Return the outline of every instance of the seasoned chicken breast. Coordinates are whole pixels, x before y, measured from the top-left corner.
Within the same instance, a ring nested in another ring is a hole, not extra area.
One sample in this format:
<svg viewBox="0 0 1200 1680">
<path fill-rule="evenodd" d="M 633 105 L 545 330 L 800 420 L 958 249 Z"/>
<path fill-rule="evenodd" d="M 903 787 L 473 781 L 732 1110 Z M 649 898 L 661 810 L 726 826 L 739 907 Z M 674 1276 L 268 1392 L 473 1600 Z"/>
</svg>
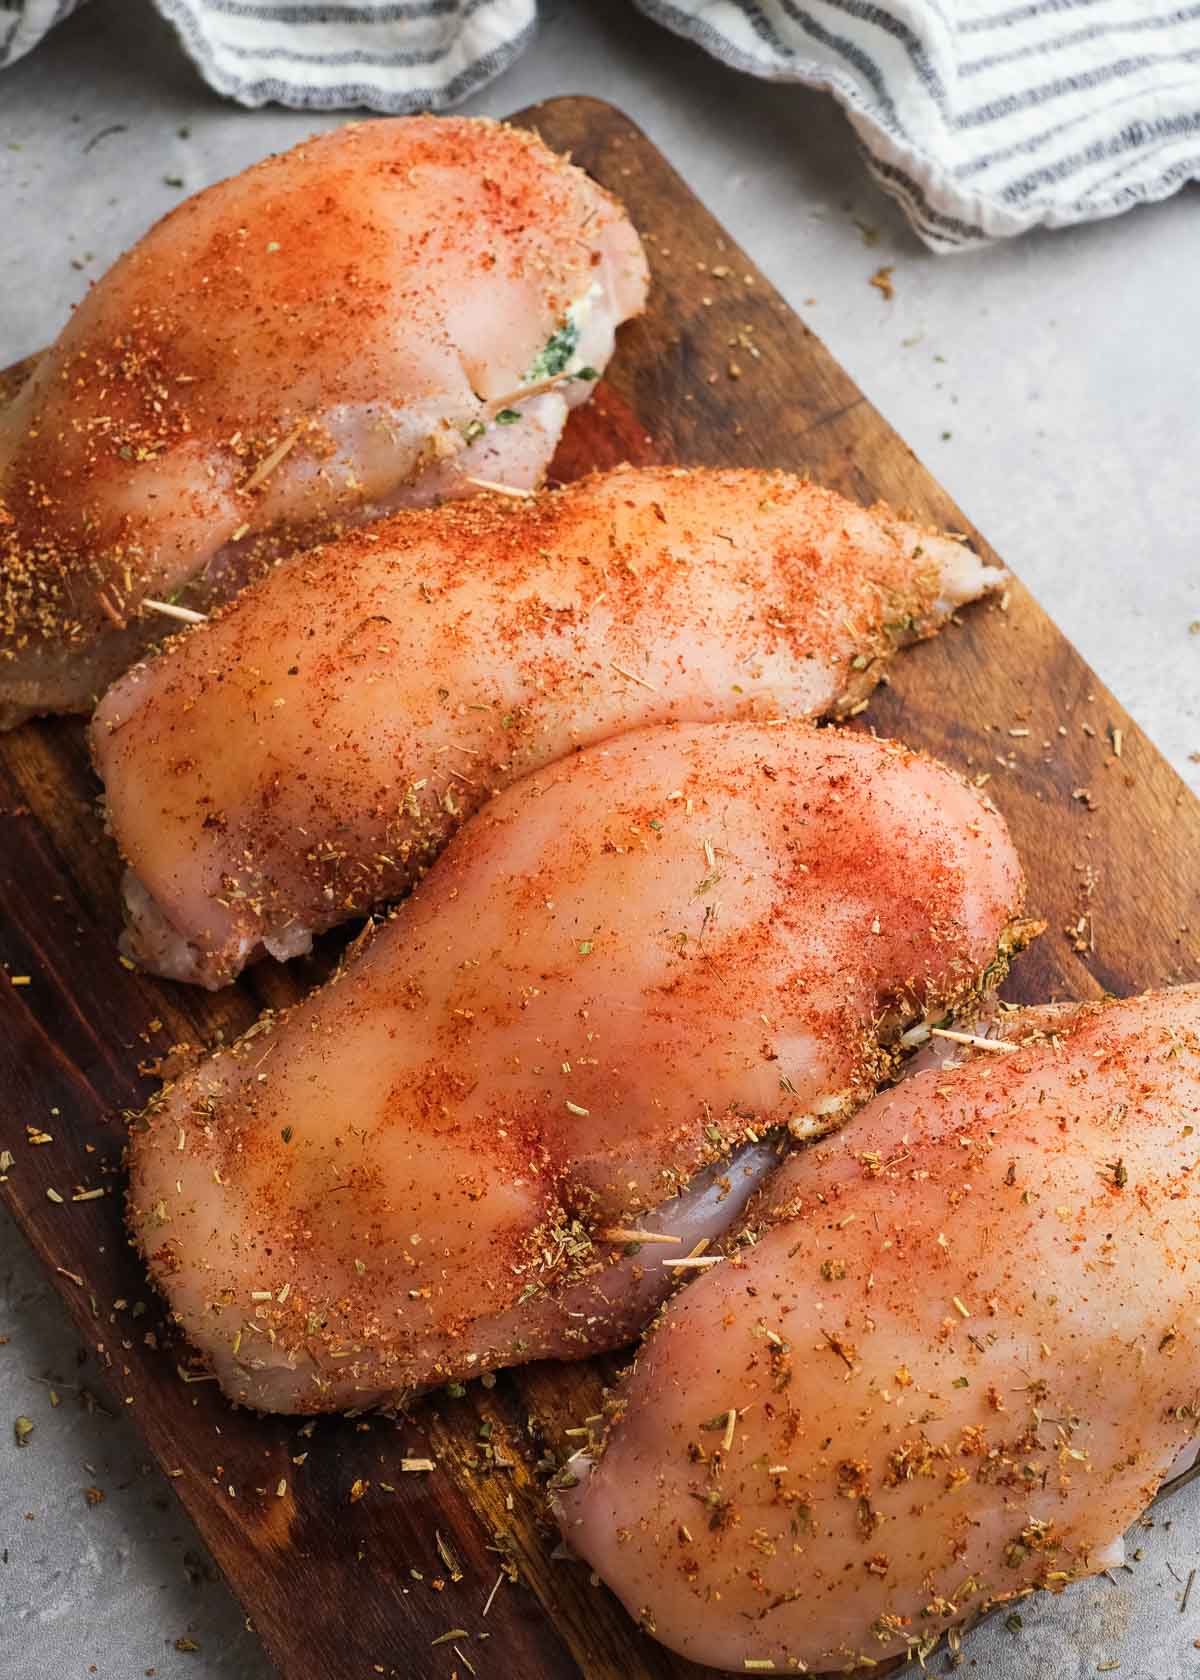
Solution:
<svg viewBox="0 0 1200 1680">
<path fill-rule="evenodd" d="M 155 1280 L 230 1396 L 267 1409 L 307 1411 L 373 1404 L 455 1376 L 549 1354 L 574 1358 L 627 1339 L 666 1293 L 693 1243 L 726 1225 L 771 1162 L 764 1143 L 817 1134 L 842 1121 L 890 1065 L 897 1033 L 911 1020 L 965 1003 L 1000 974 L 1020 931 L 1021 873 L 1002 821 L 971 787 L 932 761 L 870 738 L 790 723 L 659 727 L 630 733 L 515 784 L 467 822 L 411 896 L 340 977 L 168 1088 L 131 1134 L 129 1222 Z"/>
<path fill-rule="evenodd" d="M 279 566 L 214 622 L 185 635 L 120 681 L 102 700 L 92 730 L 93 757 L 106 788 L 108 820 L 126 860 L 127 954 L 154 972 L 220 987 L 263 948 L 282 959 L 308 949 L 314 933 L 403 893 L 467 814 L 522 774 L 593 742 L 643 723 L 839 713 L 869 693 L 896 645 L 933 632 L 954 608 L 995 585 L 1003 575 L 963 546 L 780 473 L 651 469 L 599 476 L 520 503 L 498 497 L 402 515 Z"/>
<path fill-rule="evenodd" d="M 1135 999 L 1000 1019 L 1012 1053 L 980 1052 L 958 1067 L 930 1068 L 875 1097 L 838 1135 L 791 1157 L 767 1186 L 727 1259 L 671 1303 L 613 1402 L 616 1423 L 598 1464 L 579 1459 L 558 1498 L 563 1533 L 647 1629 L 683 1655 L 718 1668 L 847 1673 L 899 1654 L 926 1655 L 946 1628 L 1042 1587 L 1052 1590 L 1123 1559 L 1121 1537 L 1197 1430 L 1200 1365 L 1200 1222 L 1195 1181 L 1200 1133 L 1200 986 Z"/>
<path fill-rule="evenodd" d="M 95 285 L 15 400 L 0 415 L 0 727 L 37 712 L 88 710 L 105 686 L 171 625 L 141 602 L 165 596 L 199 609 L 227 596 L 281 552 L 396 506 L 473 493 L 478 477 L 526 487 L 539 482 L 571 404 L 584 400 L 611 353 L 616 324 L 642 309 L 648 277 L 639 239 L 617 202 L 533 135 L 482 119 L 423 116 L 346 125 L 194 196 L 162 220 Z"/>
</svg>

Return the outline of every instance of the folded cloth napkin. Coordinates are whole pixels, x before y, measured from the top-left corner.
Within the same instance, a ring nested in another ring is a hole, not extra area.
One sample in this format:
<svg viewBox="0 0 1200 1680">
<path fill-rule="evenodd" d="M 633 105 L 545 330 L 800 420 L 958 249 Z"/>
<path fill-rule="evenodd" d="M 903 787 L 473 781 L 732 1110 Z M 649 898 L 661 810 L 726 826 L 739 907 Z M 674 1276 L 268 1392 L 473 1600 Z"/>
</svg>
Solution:
<svg viewBox="0 0 1200 1680">
<path fill-rule="evenodd" d="M 1163 198 L 1200 174 L 1200 1 L 1164 0 L 635 0 L 644 12 L 740 71 L 829 89 L 845 108 L 877 180 L 897 199 L 920 237 L 935 250 L 954 250 L 1042 225 L 1056 227 L 1116 213 L 1140 202 Z M 536 26 L 536 0 L 155 0 L 211 86 L 239 101 L 324 109 L 358 107 L 390 112 L 446 108 L 501 72 L 521 52 Z M 80 0 L 0 0 L 0 67 L 27 51 Z"/>
</svg>

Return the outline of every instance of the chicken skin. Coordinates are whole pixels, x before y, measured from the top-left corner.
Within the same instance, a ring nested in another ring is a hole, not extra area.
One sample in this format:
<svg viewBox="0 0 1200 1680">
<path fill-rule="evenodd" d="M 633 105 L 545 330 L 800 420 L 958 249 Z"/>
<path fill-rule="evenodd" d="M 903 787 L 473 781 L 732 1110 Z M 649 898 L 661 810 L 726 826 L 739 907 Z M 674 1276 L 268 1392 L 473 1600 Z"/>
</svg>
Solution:
<svg viewBox="0 0 1200 1680">
<path fill-rule="evenodd" d="M 823 1133 L 873 1090 L 906 1023 L 966 1003 L 998 976 L 1020 935 L 1021 871 L 1002 821 L 976 791 L 943 767 L 888 742 L 793 723 L 663 726 L 629 733 L 522 780 L 472 817 L 393 917 L 334 981 L 165 1089 L 130 1138 L 130 1227 L 175 1315 L 233 1399 L 284 1412 L 374 1404 L 456 1376 L 542 1356 L 579 1357 L 625 1340 L 666 1294 L 696 1233 L 712 1238 L 770 1164 L 762 1144 Z M 640 1240 L 654 1229 L 680 1241 Z"/>
<path fill-rule="evenodd" d="M 521 775 L 627 728 L 651 723 L 839 713 L 870 691 L 895 646 L 933 631 L 955 607 L 995 586 L 1003 575 L 965 547 L 781 473 L 663 469 L 617 471 L 521 502 L 497 497 L 404 514 L 281 565 L 212 623 L 180 637 L 109 690 L 92 725 L 93 758 L 106 787 L 108 821 L 126 861 L 127 954 L 152 971 L 218 988 L 263 950 L 283 959 L 308 949 L 314 933 L 403 893 L 469 812 Z"/>
<path fill-rule="evenodd" d="M 1124 1001 L 1015 1017 L 1003 1037 L 1019 1047 L 919 1073 L 877 1096 L 836 1136 L 790 1157 L 750 1211 L 753 1247 L 731 1242 L 727 1259 L 670 1303 L 613 1403 L 618 1419 L 596 1467 L 579 1458 L 558 1501 L 564 1535 L 648 1629 L 676 1651 L 714 1668 L 847 1673 L 897 1655 L 926 1655 L 946 1628 L 1041 1587 L 1052 1589 L 1122 1561 L 1121 1537 L 1197 1430 L 1200 1377 L 1200 1207 L 1195 1180 L 1200 1141 L 1200 986 Z"/>
<path fill-rule="evenodd" d="M 584 400 L 611 353 L 616 325 L 643 307 L 648 274 L 638 237 L 617 202 L 533 135 L 480 119 L 423 116 L 352 124 L 265 161 L 189 199 L 156 225 L 96 285 L 0 420 L 0 728 L 39 712 L 87 710 L 108 683 L 172 625 L 141 602 L 164 597 L 201 610 L 228 596 L 279 554 L 393 507 L 476 492 L 478 478 L 527 487 L 540 481 L 571 404 Z"/>
</svg>

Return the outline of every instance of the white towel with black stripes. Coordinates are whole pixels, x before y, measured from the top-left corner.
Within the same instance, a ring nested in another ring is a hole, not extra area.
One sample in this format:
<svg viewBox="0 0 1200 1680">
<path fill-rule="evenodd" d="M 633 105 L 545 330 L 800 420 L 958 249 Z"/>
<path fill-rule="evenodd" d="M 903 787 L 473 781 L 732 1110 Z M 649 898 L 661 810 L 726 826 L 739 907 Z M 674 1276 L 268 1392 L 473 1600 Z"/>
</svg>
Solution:
<svg viewBox="0 0 1200 1680">
<path fill-rule="evenodd" d="M 828 89 L 845 108 L 873 172 L 931 248 L 950 250 L 1044 226 L 1061 227 L 1164 197 L 1200 175 L 1200 0 L 703 0 L 635 0 L 645 13 L 742 72 Z M 389 112 L 447 108 L 502 72 L 527 45 L 536 27 L 537 0 L 154 0 L 211 86 L 242 103 L 330 109 L 363 107 Z M 0 67 L 15 60 L 79 4 L 79 0 L 0 0 Z"/>
<path fill-rule="evenodd" d="M 1200 176 L 1200 4 L 1166 0 L 637 0 L 644 11 L 734 66 L 758 75 L 828 88 L 845 108 L 875 176 L 900 203 L 921 238 L 937 250 L 955 249 L 1042 226 L 1058 227 L 1118 213 L 1136 204 L 1163 198 Z"/>
</svg>

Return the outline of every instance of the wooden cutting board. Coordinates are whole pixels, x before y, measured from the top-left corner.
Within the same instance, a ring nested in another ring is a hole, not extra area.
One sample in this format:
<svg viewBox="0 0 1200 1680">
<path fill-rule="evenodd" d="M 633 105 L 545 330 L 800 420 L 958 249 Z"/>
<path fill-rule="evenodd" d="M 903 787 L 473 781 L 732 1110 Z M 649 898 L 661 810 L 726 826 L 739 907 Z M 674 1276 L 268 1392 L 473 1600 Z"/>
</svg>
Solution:
<svg viewBox="0 0 1200 1680">
<path fill-rule="evenodd" d="M 0 982 L 0 1146 L 15 1157 L 0 1190 L 64 1296 L 76 1323 L 289 1680 L 599 1677 L 623 1680 L 704 1674 L 646 1638 L 580 1564 L 554 1557 L 557 1537 L 545 1514 L 544 1480 L 573 1444 L 563 1431 L 595 1411 L 620 1360 L 532 1367 L 415 1405 L 407 1418 L 321 1421 L 312 1428 L 230 1409 L 212 1383 L 185 1383 L 158 1303 L 122 1233 L 122 1111 L 142 1105 L 155 1085 L 146 1069 L 178 1041 L 209 1044 L 247 1028 L 262 1006 L 286 1004 L 327 970 L 339 942 L 286 971 L 267 964 L 218 997 L 131 973 L 117 961 L 119 863 L 100 823 L 79 720 L 38 721 L 0 740 L 0 964 L 21 984 Z M 924 748 L 982 780 L 1009 822 L 1029 874 L 1032 910 L 1048 919 L 1048 933 L 1018 964 L 1006 990 L 1018 1000 L 1122 994 L 1200 975 L 1200 806 L 1019 583 L 1002 604 L 968 611 L 961 626 L 903 657 L 859 724 Z M 646 239 L 655 279 L 649 314 L 622 331 L 619 352 L 591 404 L 575 412 L 554 471 L 562 478 L 625 460 L 783 467 L 805 472 L 863 503 L 882 498 L 920 518 L 970 533 L 965 518 L 635 126 L 604 103 L 569 97 L 518 116 L 618 194 Z M 433 1471 L 405 1470 L 404 1460 L 432 1459 Z M 51 1134 L 52 1143 L 30 1144 L 27 1126 Z"/>
</svg>

